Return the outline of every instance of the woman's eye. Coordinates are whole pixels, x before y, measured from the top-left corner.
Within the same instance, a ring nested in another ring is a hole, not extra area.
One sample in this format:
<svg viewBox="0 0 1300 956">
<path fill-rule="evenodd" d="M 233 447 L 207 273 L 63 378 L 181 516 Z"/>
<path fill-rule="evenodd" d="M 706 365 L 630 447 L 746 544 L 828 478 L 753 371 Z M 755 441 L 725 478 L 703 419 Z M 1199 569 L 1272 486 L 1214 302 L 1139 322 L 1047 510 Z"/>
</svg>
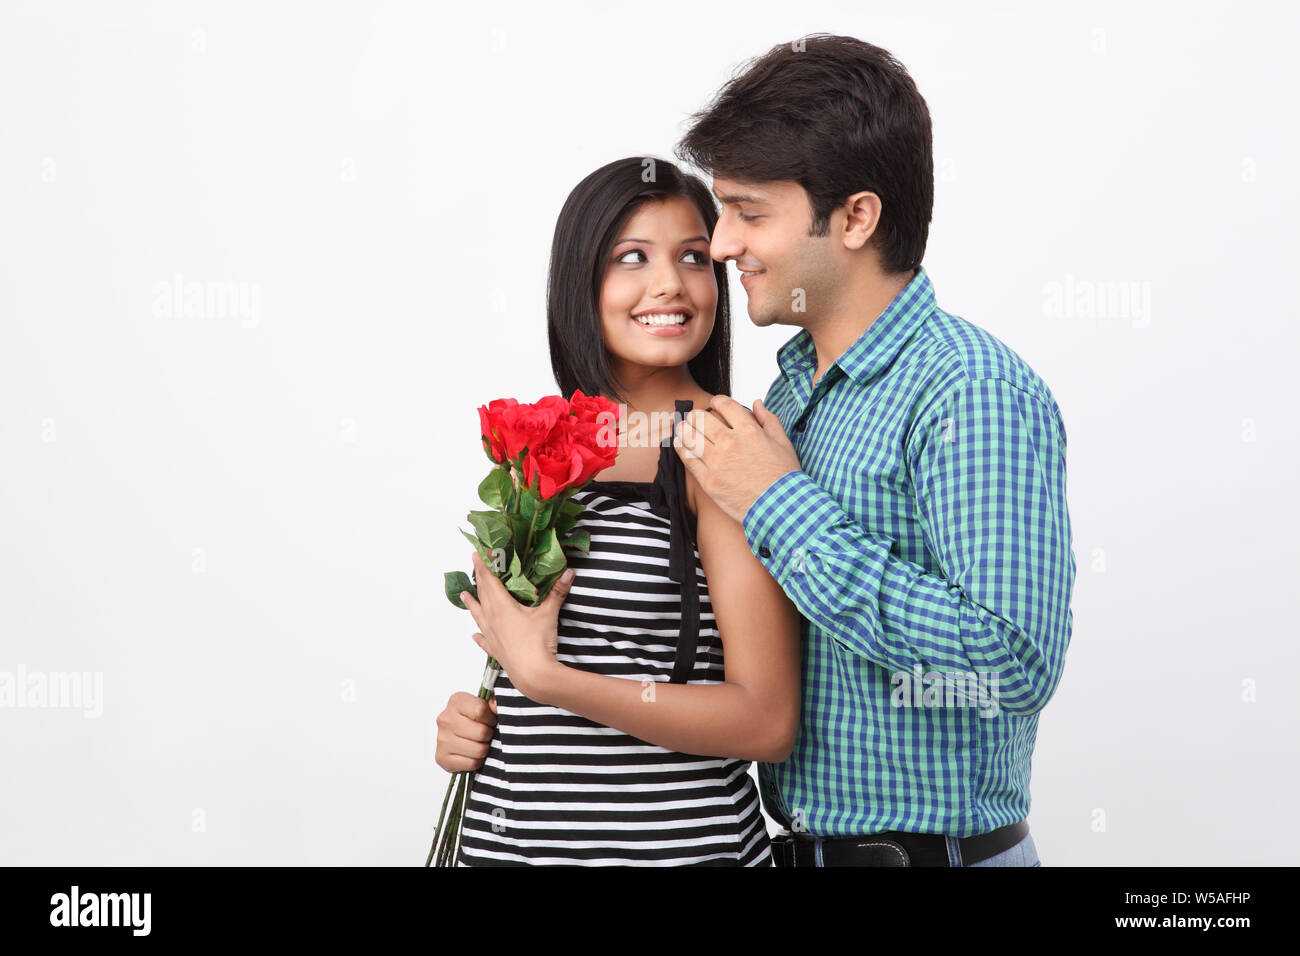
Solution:
<svg viewBox="0 0 1300 956">
<path fill-rule="evenodd" d="M 620 263 L 629 264 L 640 264 L 640 262 L 648 261 L 643 251 L 638 249 L 633 249 L 617 257 L 615 261 Z M 686 255 L 695 256 L 697 260 L 695 264 L 702 265 L 708 264 L 709 260 L 708 254 L 697 250 L 687 250 Z M 628 260 L 627 256 L 640 256 L 640 260 Z"/>
</svg>

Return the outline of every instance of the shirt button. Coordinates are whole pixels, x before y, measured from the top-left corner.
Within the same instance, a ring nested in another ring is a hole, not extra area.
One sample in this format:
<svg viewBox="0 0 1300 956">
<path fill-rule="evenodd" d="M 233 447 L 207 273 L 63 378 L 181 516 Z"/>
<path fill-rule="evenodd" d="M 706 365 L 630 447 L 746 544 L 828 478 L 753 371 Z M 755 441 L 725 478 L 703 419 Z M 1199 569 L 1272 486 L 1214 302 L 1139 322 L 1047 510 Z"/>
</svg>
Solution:
<svg viewBox="0 0 1300 956">
<path fill-rule="evenodd" d="M 761 546 L 758 553 L 761 558 L 765 559 L 769 559 L 771 556 L 769 549 L 765 546 Z"/>
<path fill-rule="evenodd" d="M 803 569 L 804 557 L 804 552 L 802 548 L 797 548 L 793 550 L 792 570 L 796 572 L 801 572 Z"/>
<path fill-rule="evenodd" d="M 806 419 L 801 418 L 797 424 L 796 423 L 795 430 L 798 432 L 804 432 L 806 425 Z"/>
</svg>

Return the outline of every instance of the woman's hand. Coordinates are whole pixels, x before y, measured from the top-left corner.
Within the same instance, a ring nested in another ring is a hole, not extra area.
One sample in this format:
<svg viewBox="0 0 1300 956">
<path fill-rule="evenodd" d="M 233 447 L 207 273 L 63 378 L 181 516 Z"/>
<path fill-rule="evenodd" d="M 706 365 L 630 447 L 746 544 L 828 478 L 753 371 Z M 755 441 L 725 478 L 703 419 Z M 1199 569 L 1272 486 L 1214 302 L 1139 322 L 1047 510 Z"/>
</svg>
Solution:
<svg viewBox="0 0 1300 956">
<path fill-rule="evenodd" d="M 497 705 L 495 700 L 485 701 L 475 695 L 459 692 L 452 695 L 445 710 L 436 718 L 437 732 L 435 760 L 439 767 L 449 772 L 476 771 L 483 765 L 489 749 L 497 719 Z"/>
<path fill-rule="evenodd" d="M 540 605 L 531 608 L 521 604 L 487 566 L 476 551 L 472 556 L 479 599 L 468 592 L 460 592 L 460 598 L 470 611 L 480 631 L 472 636 L 476 643 L 500 663 L 515 687 L 526 696 L 541 703 L 548 676 L 562 665 L 557 660 L 559 610 L 570 590 L 574 574 L 571 568 L 556 582 Z"/>
</svg>

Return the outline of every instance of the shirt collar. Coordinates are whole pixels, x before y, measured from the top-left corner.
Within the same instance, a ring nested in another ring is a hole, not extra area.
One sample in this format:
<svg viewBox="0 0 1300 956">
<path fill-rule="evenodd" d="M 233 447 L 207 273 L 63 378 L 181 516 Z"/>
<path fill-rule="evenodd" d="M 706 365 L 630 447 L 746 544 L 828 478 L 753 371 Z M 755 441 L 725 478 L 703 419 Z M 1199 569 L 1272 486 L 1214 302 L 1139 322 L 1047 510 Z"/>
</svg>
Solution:
<svg viewBox="0 0 1300 956">
<path fill-rule="evenodd" d="M 864 384 L 890 365 L 904 345 L 936 308 L 933 286 L 924 268 L 919 267 L 916 274 L 863 333 L 831 366 L 837 366 L 857 384 Z M 778 366 L 787 378 L 793 379 L 800 374 L 809 374 L 816 369 L 816 353 L 811 334 L 807 329 L 802 329 L 777 351 Z"/>
</svg>

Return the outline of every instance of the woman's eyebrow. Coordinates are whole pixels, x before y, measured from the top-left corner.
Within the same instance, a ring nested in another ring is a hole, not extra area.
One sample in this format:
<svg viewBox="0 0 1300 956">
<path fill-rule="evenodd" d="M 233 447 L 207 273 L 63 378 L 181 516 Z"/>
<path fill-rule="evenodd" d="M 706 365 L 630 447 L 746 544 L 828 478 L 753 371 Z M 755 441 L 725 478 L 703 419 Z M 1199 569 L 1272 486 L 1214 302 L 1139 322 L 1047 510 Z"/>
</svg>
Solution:
<svg viewBox="0 0 1300 956">
<path fill-rule="evenodd" d="M 652 240 L 632 237 L 628 237 L 617 240 L 615 246 L 627 242 L 639 242 L 651 245 L 656 245 Z M 704 236 L 697 236 L 682 240 L 679 244 L 684 245 L 693 242 L 701 241 L 708 242 L 708 238 Z"/>
</svg>

